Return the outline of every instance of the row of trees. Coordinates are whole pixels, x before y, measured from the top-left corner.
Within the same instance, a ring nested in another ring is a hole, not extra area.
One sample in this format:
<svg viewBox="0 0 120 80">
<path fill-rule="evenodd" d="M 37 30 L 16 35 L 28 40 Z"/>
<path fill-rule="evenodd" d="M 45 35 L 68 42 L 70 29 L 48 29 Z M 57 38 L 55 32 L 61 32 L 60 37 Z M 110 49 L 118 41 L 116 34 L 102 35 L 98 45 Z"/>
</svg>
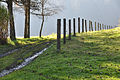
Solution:
<svg viewBox="0 0 120 80">
<path fill-rule="evenodd" d="M 20 9 L 22 8 L 24 10 L 25 14 L 25 25 L 24 34 L 24 38 L 30 38 L 30 14 L 35 15 L 41 18 L 42 22 L 41 25 L 40 32 L 39 36 L 41 37 L 42 31 L 44 24 L 45 20 L 44 22 L 46 16 L 51 16 L 58 13 L 61 9 L 60 8 L 60 7 L 52 3 L 51 0 L 0 0 L 0 2 L 3 2 L 7 4 L 7 8 L 9 13 L 9 17 L 10 29 L 10 39 L 12 40 L 16 40 L 15 28 L 14 21 L 13 6 L 14 6 L 13 4 L 17 5 L 17 7 L 18 5 Z"/>
</svg>

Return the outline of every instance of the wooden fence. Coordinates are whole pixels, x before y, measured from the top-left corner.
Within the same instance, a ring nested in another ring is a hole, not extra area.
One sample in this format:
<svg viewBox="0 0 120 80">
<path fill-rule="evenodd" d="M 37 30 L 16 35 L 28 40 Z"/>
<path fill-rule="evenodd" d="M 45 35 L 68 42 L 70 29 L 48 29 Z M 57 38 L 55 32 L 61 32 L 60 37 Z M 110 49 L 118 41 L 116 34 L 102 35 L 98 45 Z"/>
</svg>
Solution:
<svg viewBox="0 0 120 80">
<path fill-rule="evenodd" d="M 66 30 L 67 32 L 66 28 L 68 27 L 70 29 L 67 31 L 69 31 L 68 35 L 69 35 L 68 39 L 69 38 L 68 40 L 72 40 L 71 39 L 72 34 L 71 36 L 72 32 L 74 37 L 75 35 L 76 37 L 76 27 L 79 27 L 78 28 L 78 33 L 81 33 L 91 31 L 95 31 L 106 30 L 114 28 L 115 27 L 113 27 L 109 25 L 102 24 L 98 22 L 99 23 L 95 22 L 94 24 L 91 20 L 88 21 L 84 19 L 82 19 L 82 26 L 80 25 L 81 23 L 80 17 L 78 17 L 77 21 L 74 17 L 72 22 L 72 19 L 69 19 L 68 21 L 68 25 L 67 27 L 67 23 L 66 25 L 67 21 L 64 17 L 63 22 L 63 44 L 66 44 Z M 62 21 L 61 23 L 62 19 L 57 19 L 57 51 L 60 51 L 61 49 L 61 29 Z M 72 24 L 71 26 L 72 23 L 73 22 L 73 32 L 70 30 L 72 30 L 71 27 L 72 29 Z M 89 26 L 87 26 L 87 22 L 89 22 Z M 78 25 L 76 26 L 76 20 L 77 22 Z M 95 24 L 95 26 L 92 25 Z"/>
</svg>

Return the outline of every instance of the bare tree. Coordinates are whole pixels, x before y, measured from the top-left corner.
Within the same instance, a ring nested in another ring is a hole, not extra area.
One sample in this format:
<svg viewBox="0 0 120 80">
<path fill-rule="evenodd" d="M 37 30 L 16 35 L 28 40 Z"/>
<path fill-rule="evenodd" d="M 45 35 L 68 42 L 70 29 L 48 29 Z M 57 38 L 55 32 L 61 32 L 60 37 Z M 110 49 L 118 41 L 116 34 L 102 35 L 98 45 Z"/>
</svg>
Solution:
<svg viewBox="0 0 120 80">
<path fill-rule="evenodd" d="M 37 5 L 37 9 L 34 10 L 38 10 L 31 13 L 34 15 L 38 15 L 36 16 L 41 17 L 39 18 L 43 20 L 42 21 L 40 29 L 39 37 L 43 36 L 42 35 L 42 31 L 44 26 L 45 18 L 45 17 L 50 16 L 51 16 L 58 13 L 60 11 L 61 11 L 60 7 L 53 3 L 49 0 L 37 0 L 38 4 Z M 38 11 L 38 12 L 37 13 L 37 11 Z"/>
</svg>

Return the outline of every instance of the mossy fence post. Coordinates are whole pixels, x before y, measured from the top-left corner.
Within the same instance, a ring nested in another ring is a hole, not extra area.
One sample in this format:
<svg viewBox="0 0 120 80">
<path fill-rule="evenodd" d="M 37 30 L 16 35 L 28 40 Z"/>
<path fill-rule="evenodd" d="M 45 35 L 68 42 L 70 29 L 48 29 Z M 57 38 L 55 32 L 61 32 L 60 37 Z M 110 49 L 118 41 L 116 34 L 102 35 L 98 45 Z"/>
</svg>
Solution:
<svg viewBox="0 0 120 80">
<path fill-rule="evenodd" d="M 75 22 L 75 18 L 73 18 L 73 36 L 76 36 L 76 32 L 75 27 L 76 29 L 75 25 L 76 27 Z"/>
<path fill-rule="evenodd" d="M 78 33 L 80 33 L 80 16 L 78 19 Z"/>
<path fill-rule="evenodd" d="M 57 19 L 57 51 L 60 51 L 61 43 L 60 45 L 61 35 L 61 19 Z"/>
<path fill-rule="evenodd" d="M 84 32 L 84 19 L 82 19 L 82 32 Z"/>
<path fill-rule="evenodd" d="M 69 18 L 69 40 L 71 40 L 71 20 Z"/>
<path fill-rule="evenodd" d="M 66 44 L 66 19 L 64 17 L 63 22 L 63 44 Z"/>
</svg>

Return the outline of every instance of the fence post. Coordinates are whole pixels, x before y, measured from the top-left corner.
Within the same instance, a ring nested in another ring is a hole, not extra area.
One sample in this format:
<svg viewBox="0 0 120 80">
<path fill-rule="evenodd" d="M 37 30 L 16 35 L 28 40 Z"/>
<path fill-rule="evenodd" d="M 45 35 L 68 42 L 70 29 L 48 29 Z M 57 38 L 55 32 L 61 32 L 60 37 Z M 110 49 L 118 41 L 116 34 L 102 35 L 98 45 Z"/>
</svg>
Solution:
<svg viewBox="0 0 120 80">
<path fill-rule="evenodd" d="M 99 22 L 98 24 L 98 32 L 99 30 Z"/>
<path fill-rule="evenodd" d="M 100 23 L 100 30 L 102 30 L 101 25 Z"/>
<path fill-rule="evenodd" d="M 80 16 L 78 19 L 78 33 L 80 33 Z"/>
<path fill-rule="evenodd" d="M 102 24 L 102 28 L 104 31 L 104 24 Z"/>
<path fill-rule="evenodd" d="M 57 51 L 60 51 L 60 45 L 61 33 L 61 19 L 58 19 L 57 22 Z"/>
<path fill-rule="evenodd" d="M 84 32 L 84 19 L 82 19 L 82 32 Z"/>
<path fill-rule="evenodd" d="M 95 31 L 97 31 L 96 26 L 96 21 L 95 24 Z"/>
<path fill-rule="evenodd" d="M 85 29 L 87 33 L 87 20 L 85 20 Z"/>
<path fill-rule="evenodd" d="M 91 24 L 89 19 L 89 31 L 91 31 Z"/>
<path fill-rule="evenodd" d="M 93 29 L 93 25 L 91 20 L 90 23 L 91 21 L 91 28 L 93 32 L 94 30 Z"/>
<path fill-rule="evenodd" d="M 66 44 L 66 19 L 63 19 L 63 28 L 64 26 L 63 31 L 63 44 Z"/>
<path fill-rule="evenodd" d="M 76 36 L 75 24 L 75 18 L 73 18 L 73 36 Z"/>
<path fill-rule="evenodd" d="M 71 40 L 71 20 L 69 20 L 69 40 Z"/>
</svg>

